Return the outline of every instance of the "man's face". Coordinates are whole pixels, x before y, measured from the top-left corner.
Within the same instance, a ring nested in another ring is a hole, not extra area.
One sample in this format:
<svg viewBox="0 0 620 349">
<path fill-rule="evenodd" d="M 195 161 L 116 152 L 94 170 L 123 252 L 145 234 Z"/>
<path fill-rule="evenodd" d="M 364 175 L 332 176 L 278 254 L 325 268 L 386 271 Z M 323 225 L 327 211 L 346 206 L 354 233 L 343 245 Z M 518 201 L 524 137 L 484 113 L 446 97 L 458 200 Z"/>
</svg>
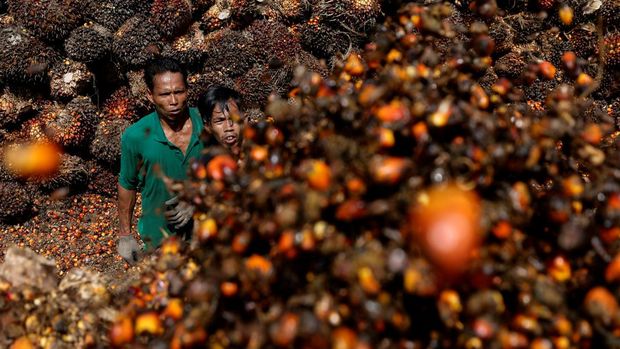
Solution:
<svg viewBox="0 0 620 349">
<path fill-rule="evenodd" d="M 209 129 L 219 143 L 228 148 L 231 149 L 238 147 L 240 143 L 240 133 L 243 117 L 235 101 L 229 100 L 226 105 L 228 107 L 223 109 L 221 105 L 216 105 L 213 111 L 211 120 L 209 126 L 208 124 Z"/>
<path fill-rule="evenodd" d="M 153 89 L 148 91 L 148 98 L 154 105 L 159 116 L 168 121 L 173 121 L 185 115 L 187 111 L 187 87 L 182 74 L 177 72 L 166 72 L 155 75 L 153 82 Z"/>
</svg>

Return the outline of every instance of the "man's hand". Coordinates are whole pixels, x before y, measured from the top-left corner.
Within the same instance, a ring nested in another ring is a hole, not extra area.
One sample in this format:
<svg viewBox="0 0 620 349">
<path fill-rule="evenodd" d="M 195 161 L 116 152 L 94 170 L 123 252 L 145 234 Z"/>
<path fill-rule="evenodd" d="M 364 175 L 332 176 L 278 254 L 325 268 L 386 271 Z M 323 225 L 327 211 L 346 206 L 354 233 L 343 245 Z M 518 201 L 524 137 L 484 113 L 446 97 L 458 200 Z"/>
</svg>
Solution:
<svg viewBox="0 0 620 349">
<path fill-rule="evenodd" d="M 141 248 L 140 246 L 134 237 L 130 235 L 120 236 L 119 239 L 117 249 L 118 253 L 129 263 L 132 264 L 136 263 L 139 259 L 139 255 Z"/>
<path fill-rule="evenodd" d="M 164 203 L 171 208 L 165 212 L 166 217 L 169 223 L 173 224 L 175 228 L 179 229 L 189 223 L 193 216 L 194 211 L 195 207 L 188 203 L 183 201 L 179 201 L 177 196 L 175 196 Z"/>
</svg>

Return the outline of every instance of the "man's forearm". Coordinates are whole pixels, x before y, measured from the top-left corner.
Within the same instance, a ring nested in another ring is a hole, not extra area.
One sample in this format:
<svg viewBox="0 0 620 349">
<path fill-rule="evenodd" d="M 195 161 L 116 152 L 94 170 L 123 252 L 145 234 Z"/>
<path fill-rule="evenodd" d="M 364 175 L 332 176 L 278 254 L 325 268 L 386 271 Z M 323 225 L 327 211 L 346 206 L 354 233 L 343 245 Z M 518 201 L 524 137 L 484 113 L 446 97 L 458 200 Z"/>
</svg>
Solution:
<svg viewBox="0 0 620 349">
<path fill-rule="evenodd" d="M 136 190 L 128 190 L 119 185 L 118 186 L 118 201 L 119 227 L 119 235 L 121 236 L 130 235 L 136 198 Z"/>
</svg>

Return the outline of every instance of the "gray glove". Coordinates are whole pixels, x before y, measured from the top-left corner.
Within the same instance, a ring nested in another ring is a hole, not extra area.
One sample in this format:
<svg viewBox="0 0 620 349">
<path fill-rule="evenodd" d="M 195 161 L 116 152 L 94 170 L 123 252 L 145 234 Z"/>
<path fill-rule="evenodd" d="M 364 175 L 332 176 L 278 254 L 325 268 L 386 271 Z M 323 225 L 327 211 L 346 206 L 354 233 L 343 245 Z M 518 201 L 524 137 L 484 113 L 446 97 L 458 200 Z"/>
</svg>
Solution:
<svg viewBox="0 0 620 349">
<path fill-rule="evenodd" d="M 167 205 L 168 209 L 165 213 L 165 215 L 169 223 L 174 225 L 174 227 L 178 229 L 183 227 L 190 222 L 193 217 L 194 212 L 195 208 L 194 206 L 184 201 L 179 201 L 177 196 L 175 196 L 164 203 Z"/>
<path fill-rule="evenodd" d="M 139 260 L 139 256 L 141 249 L 141 247 L 133 236 L 128 235 L 126 236 L 121 236 L 119 239 L 117 249 L 118 252 L 128 263 L 133 264 Z"/>
</svg>

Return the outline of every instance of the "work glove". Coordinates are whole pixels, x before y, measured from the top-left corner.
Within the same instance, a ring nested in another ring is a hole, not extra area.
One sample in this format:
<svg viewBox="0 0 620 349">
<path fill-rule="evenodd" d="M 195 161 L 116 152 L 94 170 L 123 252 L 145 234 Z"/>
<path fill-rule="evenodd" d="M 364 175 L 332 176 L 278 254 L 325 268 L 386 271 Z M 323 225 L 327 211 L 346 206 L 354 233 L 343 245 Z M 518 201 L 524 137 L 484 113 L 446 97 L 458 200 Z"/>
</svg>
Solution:
<svg viewBox="0 0 620 349">
<path fill-rule="evenodd" d="M 181 228 L 188 224 L 192 220 L 195 208 L 194 206 L 184 201 L 179 201 L 177 196 L 175 196 L 164 203 L 167 205 L 168 209 L 165 213 L 167 219 L 169 223 L 173 225 L 177 229 Z"/>
<path fill-rule="evenodd" d="M 118 252 L 128 263 L 132 264 L 136 263 L 139 259 L 141 248 L 139 244 L 134 237 L 130 235 L 120 236 L 117 247 Z"/>
</svg>

